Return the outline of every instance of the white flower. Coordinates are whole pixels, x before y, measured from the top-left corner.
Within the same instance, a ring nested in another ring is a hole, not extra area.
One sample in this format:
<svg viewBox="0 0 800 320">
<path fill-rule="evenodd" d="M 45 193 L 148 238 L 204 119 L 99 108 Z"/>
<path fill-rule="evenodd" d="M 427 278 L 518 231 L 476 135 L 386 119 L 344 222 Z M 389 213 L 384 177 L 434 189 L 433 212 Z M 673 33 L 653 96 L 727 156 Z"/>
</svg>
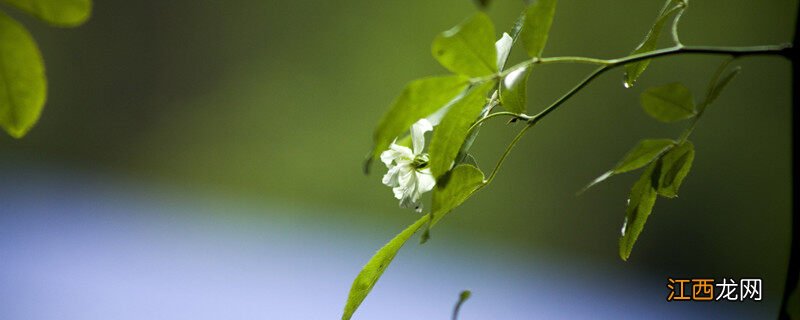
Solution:
<svg viewBox="0 0 800 320">
<path fill-rule="evenodd" d="M 425 132 L 431 131 L 442 119 L 457 98 L 430 115 L 416 122 L 411 128 L 412 149 L 395 143 L 391 144 L 389 150 L 384 151 L 380 157 L 389 170 L 383 177 L 382 182 L 393 189 L 395 197 L 400 200 L 400 207 L 415 208 L 417 212 L 421 212 L 420 198 L 422 194 L 433 189 L 436 182 L 427 166 L 429 161 L 427 154 L 423 153 Z M 505 32 L 495 44 L 497 55 L 497 69 L 502 71 L 514 40 Z"/>
<path fill-rule="evenodd" d="M 428 155 L 423 153 L 425 132 L 432 130 L 432 124 L 426 119 L 421 119 L 411 127 L 412 150 L 407 147 L 392 143 L 389 149 L 383 152 L 380 157 L 389 170 L 381 181 L 386 185 L 393 188 L 394 196 L 400 200 L 400 207 L 415 208 L 417 212 L 421 212 L 420 198 L 422 193 L 432 190 L 436 182 L 428 167 Z"/>
</svg>

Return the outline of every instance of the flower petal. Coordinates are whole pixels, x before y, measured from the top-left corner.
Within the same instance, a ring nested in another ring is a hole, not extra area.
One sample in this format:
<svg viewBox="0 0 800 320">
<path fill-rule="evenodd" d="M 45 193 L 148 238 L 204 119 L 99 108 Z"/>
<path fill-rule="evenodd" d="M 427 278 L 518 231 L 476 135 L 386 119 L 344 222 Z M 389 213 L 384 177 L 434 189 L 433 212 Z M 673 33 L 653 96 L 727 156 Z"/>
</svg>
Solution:
<svg viewBox="0 0 800 320">
<path fill-rule="evenodd" d="M 416 185 L 413 185 L 408 188 L 402 190 L 402 196 L 400 199 L 400 206 L 404 208 L 412 208 L 416 209 L 420 207 L 420 201 L 419 196 L 415 196 L 416 192 Z"/>
<path fill-rule="evenodd" d="M 402 200 L 404 196 L 405 191 L 405 187 L 403 186 L 397 186 L 399 187 L 395 187 L 391 190 L 393 190 L 394 197 L 399 200 L 401 200 L 401 207 L 402 205 Z"/>
<path fill-rule="evenodd" d="M 504 65 L 510 52 L 511 48 L 513 44 L 513 39 L 507 33 L 503 33 L 502 37 L 495 43 L 496 48 L 497 52 L 497 64 L 498 70 L 503 70 Z"/>
<path fill-rule="evenodd" d="M 421 194 L 432 190 L 435 185 L 435 180 L 432 175 L 429 169 L 425 169 L 417 172 L 416 175 L 417 175 L 418 193 Z"/>
<path fill-rule="evenodd" d="M 395 197 L 400 200 L 400 206 L 406 208 L 419 208 L 419 195 L 417 183 L 417 177 L 416 172 L 413 170 L 404 171 L 398 176 L 399 186 L 393 189 Z"/>
<path fill-rule="evenodd" d="M 411 128 L 411 135 L 412 141 L 413 151 L 415 155 L 423 152 L 424 146 L 424 133 L 433 130 L 431 123 L 427 119 L 423 118 L 416 122 Z"/>
<path fill-rule="evenodd" d="M 399 186 L 398 176 L 403 168 L 402 166 L 396 166 L 389 168 L 388 172 L 384 175 L 382 179 L 382 183 L 390 187 L 395 187 Z"/>
<path fill-rule="evenodd" d="M 402 162 L 404 163 L 408 163 L 412 161 L 414 156 L 412 151 L 408 148 L 403 146 L 392 143 L 389 149 L 381 153 L 380 157 L 382 162 L 388 167 L 394 162 L 398 164 Z"/>
<path fill-rule="evenodd" d="M 406 208 L 414 208 L 417 212 L 421 212 L 422 208 L 421 203 L 422 194 L 432 190 L 435 185 L 435 180 L 431 174 L 430 169 L 426 169 L 418 170 L 409 163 L 404 163 L 405 160 L 403 156 L 389 160 L 389 170 L 383 177 L 382 182 L 386 185 L 392 187 L 394 197 L 399 200 L 399 206 Z M 398 160 L 402 162 L 396 164 Z M 396 152 L 399 154 L 404 152 Z"/>
<path fill-rule="evenodd" d="M 408 170 L 401 170 L 398 176 L 398 186 L 408 189 L 416 183 L 416 178 L 415 174 L 414 169 L 409 166 L 403 166 L 403 168 L 408 168 Z"/>
</svg>

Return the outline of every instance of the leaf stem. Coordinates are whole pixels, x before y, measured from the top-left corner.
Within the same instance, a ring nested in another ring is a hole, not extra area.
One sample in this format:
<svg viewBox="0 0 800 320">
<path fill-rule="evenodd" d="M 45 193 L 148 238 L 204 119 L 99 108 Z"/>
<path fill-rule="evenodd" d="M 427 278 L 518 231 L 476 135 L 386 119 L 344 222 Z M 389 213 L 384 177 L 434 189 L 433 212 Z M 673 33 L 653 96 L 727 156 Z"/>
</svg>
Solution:
<svg viewBox="0 0 800 320">
<path fill-rule="evenodd" d="M 497 112 L 489 114 L 479 119 L 469 128 L 468 132 L 471 132 L 476 127 L 486 120 L 499 116 L 510 116 L 514 118 L 526 121 L 530 120 L 533 117 L 523 114 L 519 114 L 512 112 L 504 111 L 500 111 L 502 112 Z"/>
<path fill-rule="evenodd" d="M 482 188 L 492 182 L 497 173 L 511 151 L 518 141 L 523 137 L 527 130 L 532 127 L 530 122 L 522 129 L 520 131 L 508 145 L 495 166 L 489 176 L 484 182 L 478 189 Z"/>
<path fill-rule="evenodd" d="M 470 290 L 465 290 L 460 293 L 458 302 L 457 303 L 454 308 L 451 319 L 453 320 L 457 320 L 458 318 L 459 313 L 460 309 L 464 302 L 470 298 L 471 294 Z"/>
<path fill-rule="evenodd" d="M 679 22 L 681 17 L 685 11 L 688 6 L 686 1 L 681 1 L 676 8 L 679 8 L 672 22 L 671 30 L 671 34 L 676 46 L 683 46 L 679 38 L 678 27 Z"/>
<path fill-rule="evenodd" d="M 716 90 L 715 86 L 716 86 L 722 74 L 735 59 L 736 58 L 732 57 L 725 60 L 717 69 L 709 82 L 706 96 L 701 104 L 698 108 L 698 112 L 697 113 L 692 120 L 691 124 L 685 129 L 678 141 L 678 144 L 682 144 L 687 141 L 693 132 L 702 116 L 703 116 L 707 108 L 710 103 L 709 99 L 712 95 L 714 90 Z"/>
</svg>

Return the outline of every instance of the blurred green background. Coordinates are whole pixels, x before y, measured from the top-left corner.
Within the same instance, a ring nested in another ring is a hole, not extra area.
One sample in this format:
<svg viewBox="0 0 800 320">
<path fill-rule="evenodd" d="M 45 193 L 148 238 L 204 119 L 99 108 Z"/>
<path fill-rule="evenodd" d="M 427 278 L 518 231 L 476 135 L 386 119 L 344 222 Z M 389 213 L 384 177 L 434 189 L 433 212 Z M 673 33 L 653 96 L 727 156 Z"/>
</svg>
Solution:
<svg viewBox="0 0 800 320">
<path fill-rule="evenodd" d="M 135 180 L 306 207 L 330 208 L 336 219 L 352 221 L 352 228 L 339 231 L 343 234 L 368 233 L 387 239 L 416 218 L 416 213 L 398 208 L 390 190 L 379 182 L 384 169 L 377 165 L 369 177 L 361 173 L 361 162 L 370 147 L 373 126 L 406 82 L 423 76 L 446 73 L 430 56 L 429 44 L 437 33 L 456 24 L 476 10 L 470 1 L 358 1 L 336 2 L 286 1 L 106 1 L 96 1 L 92 20 L 78 29 L 55 29 L 18 14 L 40 44 L 47 65 L 50 93 L 41 120 L 24 140 L 0 137 L 0 156 L 10 172 L 16 163 L 36 163 L 109 173 Z M 440 238 L 482 241 L 488 253 L 497 245 L 533 258 L 542 253 L 583 257 L 599 267 L 663 274 L 651 285 L 664 286 L 666 277 L 764 277 L 765 297 L 775 303 L 782 290 L 788 254 L 790 211 L 790 63 L 780 58 L 758 57 L 735 61 L 744 68 L 702 120 L 692 139 L 697 151 L 694 166 L 677 200 L 660 199 L 627 264 L 618 259 L 617 243 L 628 191 L 636 175 L 619 176 L 579 197 L 574 193 L 609 167 L 640 139 L 678 137 L 685 124 L 665 125 L 650 119 L 638 106 L 638 95 L 647 87 L 681 80 L 700 98 L 721 57 L 683 56 L 655 61 L 633 89 L 624 89 L 621 69 L 602 76 L 523 138 L 492 185 L 480 192 L 433 231 L 431 246 Z M 645 34 L 663 1 L 560 1 L 545 56 L 574 55 L 609 58 L 627 55 Z M 793 34 L 797 1 L 694 1 L 680 22 L 681 39 L 687 45 L 756 45 L 788 42 Z M 529 85 L 529 109 L 532 114 L 562 94 L 594 67 L 582 65 L 549 65 L 536 68 Z M 489 170 L 518 128 L 498 120 L 485 127 L 473 149 L 483 170 Z M 521 1 L 495 0 L 488 11 L 499 30 L 508 30 L 522 8 Z M 513 51 L 511 62 L 522 60 L 522 52 Z"/>
</svg>

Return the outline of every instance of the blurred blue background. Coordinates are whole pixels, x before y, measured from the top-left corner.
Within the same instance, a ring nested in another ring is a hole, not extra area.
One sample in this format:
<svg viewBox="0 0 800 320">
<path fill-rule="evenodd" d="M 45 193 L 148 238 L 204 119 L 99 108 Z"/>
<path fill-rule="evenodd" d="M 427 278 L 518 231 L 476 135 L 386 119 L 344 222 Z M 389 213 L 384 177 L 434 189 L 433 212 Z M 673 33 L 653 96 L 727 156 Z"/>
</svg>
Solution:
<svg viewBox="0 0 800 320">
<path fill-rule="evenodd" d="M 381 168 L 368 177 L 361 174 L 361 161 L 370 147 L 372 127 L 408 80 L 445 72 L 428 54 L 431 39 L 476 10 L 469 1 L 238 2 L 110 0 L 96 3 L 92 19 L 80 29 L 53 29 L 16 13 L 36 37 L 47 63 L 50 93 L 41 121 L 22 141 L 0 136 L 0 319 L 338 319 L 352 280 L 373 252 L 418 216 L 398 207 L 389 189 L 380 184 Z M 615 163 L 639 139 L 676 137 L 684 127 L 653 122 L 638 108 L 638 95 L 645 87 L 682 80 L 699 96 L 722 57 L 673 57 L 654 62 L 635 88 L 622 88 L 622 71 L 605 74 L 521 141 L 494 182 L 446 219 L 423 247 L 412 238 L 356 314 L 356 319 L 447 319 L 461 289 L 471 289 L 474 295 L 463 307 L 461 319 L 590 318 L 774 318 L 782 291 L 788 254 L 790 205 L 790 63 L 778 58 L 748 58 L 734 62 L 744 69 L 705 116 L 693 137 L 698 156 L 677 200 L 660 199 L 628 263 L 618 259 L 617 244 L 627 193 L 636 175 L 619 176 L 579 197 L 574 192 Z M 624 56 L 639 42 L 663 2 L 626 0 L 612 3 L 561 1 L 545 55 Z M 749 45 L 784 43 L 792 37 L 797 1 L 708 1 L 692 1 L 680 25 L 685 44 Z M 667 277 L 764 278 L 763 302 L 667 302 Z M 590 66 L 555 65 L 537 68 L 530 81 L 529 111 L 538 111 L 590 71 Z M 474 149 L 483 170 L 489 169 L 517 128 L 498 121 L 485 127 Z M 508 30 L 522 7 L 521 1 L 496 1 L 488 10 L 499 30 Z M 512 62 L 523 58 L 519 51 L 512 53 Z"/>
</svg>

